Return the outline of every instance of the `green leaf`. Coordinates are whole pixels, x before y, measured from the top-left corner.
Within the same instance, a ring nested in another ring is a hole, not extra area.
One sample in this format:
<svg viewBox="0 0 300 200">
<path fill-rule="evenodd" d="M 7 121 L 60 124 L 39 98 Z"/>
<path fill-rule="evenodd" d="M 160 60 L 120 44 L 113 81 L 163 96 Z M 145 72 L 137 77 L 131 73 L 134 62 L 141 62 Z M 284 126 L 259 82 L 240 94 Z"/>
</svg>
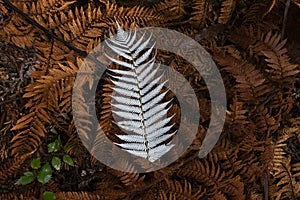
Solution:
<svg viewBox="0 0 300 200">
<path fill-rule="evenodd" d="M 48 164 L 50 163 L 46 163 L 40 170 L 37 177 L 38 181 L 43 184 L 48 183 L 52 176 L 52 170 L 50 165 Z"/>
<path fill-rule="evenodd" d="M 74 166 L 74 163 L 72 158 L 68 155 L 64 155 L 63 157 L 63 161 L 69 165 L 72 166 Z"/>
<path fill-rule="evenodd" d="M 25 185 L 30 183 L 34 181 L 35 177 L 33 173 L 34 172 L 25 172 L 23 177 L 22 175 L 17 181 L 15 184 L 18 185 Z"/>
<path fill-rule="evenodd" d="M 31 168 L 35 169 L 39 169 L 41 166 L 40 158 L 35 158 L 37 159 L 33 159 L 31 162 Z"/>
<path fill-rule="evenodd" d="M 52 192 L 45 191 L 42 195 L 42 200 L 56 200 L 56 197 L 54 193 Z"/>
<path fill-rule="evenodd" d="M 53 142 L 48 144 L 48 153 L 57 152 L 59 150 L 61 142 L 60 144 L 60 140 L 57 139 Z"/>
<path fill-rule="evenodd" d="M 59 171 L 61 168 L 61 159 L 55 156 L 52 158 L 52 159 L 51 163 L 54 168 L 55 169 Z"/>
</svg>

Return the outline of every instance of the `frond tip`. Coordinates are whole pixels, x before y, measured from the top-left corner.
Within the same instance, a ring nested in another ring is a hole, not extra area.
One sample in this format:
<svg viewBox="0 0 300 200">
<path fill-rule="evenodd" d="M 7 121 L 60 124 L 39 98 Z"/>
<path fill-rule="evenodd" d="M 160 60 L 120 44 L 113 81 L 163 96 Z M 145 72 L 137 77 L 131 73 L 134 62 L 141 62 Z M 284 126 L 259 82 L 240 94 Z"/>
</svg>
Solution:
<svg viewBox="0 0 300 200">
<path fill-rule="evenodd" d="M 136 41 L 137 36 L 136 31 L 126 33 L 117 22 L 118 30 L 116 35 L 109 38 L 106 42 L 108 46 L 112 50 L 123 59 L 115 59 L 106 54 L 111 61 L 121 66 L 121 69 L 108 69 L 111 72 L 110 77 L 115 86 L 113 89 L 112 100 L 112 111 L 117 117 L 122 118 L 115 123 L 128 134 L 126 135 L 116 135 L 125 143 L 115 143 L 124 149 L 128 152 L 134 155 L 145 158 L 151 162 L 154 162 L 168 152 L 174 145 L 170 142 L 166 144 L 166 141 L 172 137 L 177 132 L 167 133 L 175 124 L 168 125 L 173 117 L 167 117 L 167 113 L 171 106 L 168 106 L 171 101 L 160 103 L 169 90 L 164 91 L 163 88 L 167 81 L 159 83 L 163 75 L 157 76 L 158 67 L 155 63 L 156 50 L 154 57 L 150 58 L 150 56 L 153 51 L 155 43 L 153 43 L 149 49 L 145 49 L 149 43 L 150 45 L 151 35 L 144 42 L 145 33 Z"/>
</svg>

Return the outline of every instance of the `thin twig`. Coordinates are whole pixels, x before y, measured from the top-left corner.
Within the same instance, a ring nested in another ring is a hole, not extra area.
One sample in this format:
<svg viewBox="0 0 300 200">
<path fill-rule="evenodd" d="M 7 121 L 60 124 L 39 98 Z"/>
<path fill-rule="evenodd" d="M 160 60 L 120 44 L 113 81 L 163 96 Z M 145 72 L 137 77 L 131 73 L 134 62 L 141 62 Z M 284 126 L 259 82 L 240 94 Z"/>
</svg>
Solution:
<svg viewBox="0 0 300 200">
<path fill-rule="evenodd" d="M 32 19 L 27 15 L 15 6 L 8 0 L 3 0 L 3 2 L 7 4 L 10 8 L 19 14 L 30 24 L 36 27 L 42 31 L 48 36 L 51 37 L 56 40 L 62 43 L 71 50 L 72 50 L 79 54 L 83 56 L 87 56 L 87 54 L 86 52 L 79 49 L 73 46 L 72 45 L 61 38 L 60 38 L 53 33 L 49 31 L 49 30 L 38 23 Z"/>
<path fill-rule="evenodd" d="M 268 200 L 269 198 L 269 190 L 268 186 L 269 182 L 268 184 L 268 179 L 267 170 L 265 170 L 264 173 L 264 200 Z"/>
<path fill-rule="evenodd" d="M 284 14 L 283 25 L 282 24 L 281 39 L 283 40 L 285 33 L 286 26 L 287 22 L 288 11 L 290 6 L 291 0 L 287 0 L 286 2 Z"/>
<path fill-rule="evenodd" d="M 86 51 L 83 51 L 73 46 L 69 43 L 61 38 L 60 38 L 46 28 L 42 26 L 38 23 L 32 19 L 27 15 L 21 11 L 21 10 L 16 7 L 8 0 L 3 0 L 3 2 L 7 4 L 11 9 L 15 11 L 22 16 L 23 16 L 28 23 L 36 27 L 45 33 L 48 36 L 53 38 L 51 39 L 54 39 L 60 42 L 70 49 L 79 54 L 87 58 L 88 54 Z M 101 63 L 93 56 L 92 57 L 91 55 L 89 59 L 93 61 L 98 65 L 96 66 L 106 67 Z"/>
</svg>

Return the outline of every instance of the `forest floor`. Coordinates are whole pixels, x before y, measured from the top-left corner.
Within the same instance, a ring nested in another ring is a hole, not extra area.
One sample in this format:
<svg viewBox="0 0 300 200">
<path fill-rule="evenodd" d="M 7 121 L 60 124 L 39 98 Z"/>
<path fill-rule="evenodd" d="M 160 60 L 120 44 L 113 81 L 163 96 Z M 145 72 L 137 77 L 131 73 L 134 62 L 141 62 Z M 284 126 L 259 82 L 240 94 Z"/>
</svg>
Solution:
<svg viewBox="0 0 300 200">
<path fill-rule="evenodd" d="M 33 48 L 31 49 L 18 47 L 10 42 L 6 43 L 6 38 L 0 38 L 0 145 L 0 158 L 0 168 L 7 158 L 13 160 L 13 157 L 10 153 L 10 142 L 16 133 L 10 130 L 22 116 L 26 115 L 25 109 L 26 100 L 21 97 L 26 93 L 26 86 L 35 81 L 29 74 L 34 71 L 34 65 L 41 62 L 34 56 L 37 49 Z M 287 46 L 289 55 L 291 59 L 291 63 L 300 64 L 300 8 L 293 4 L 292 4 L 289 9 L 286 31 L 285 34 L 288 39 Z M 0 194 L 10 193 L 11 191 L 8 185 L 14 185 L 16 178 L 15 174 L 10 177 L 12 178 L 4 179 L 6 184 L 0 187 Z M 295 106 L 295 110 L 291 110 L 287 117 L 282 118 L 282 124 L 288 124 L 289 122 L 284 119 L 296 118 L 300 118 L 300 108 Z M 297 105 L 299 106 L 300 98 L 300 73 L 296 77 L 296 82 L 295 101 L 298 101 Z M 27 167 L 31 163 L 27 160 L 24 164 L 25 165 L 17 168 L 21 169 L 18 173 Z M 300 151 L 296 149 L 290 156 L 299 157 Z M 114 172 L 111 172 L 109 179 L 112 177 L 114 181 L 121 176 L 119 174 L 114 177 Z M 65 186 L 65 191 L 72 191 L 72 186 Z M 62 174 L 61 177 L 71 177 L 68 171 L 66 174 Z M 255 188 L 255 184 L 259 182 L 259 181 L 252 183 L 251 187 Z M 259 193 L 263 194 L 264 189 L 258 189 Z M 8 167 L 11 173 L 14 169 L 14 167 Z M 100 169 L 98 167 L 94 169 L 90 168 L 91 171 Z M 132 5 L 132 3 L 126 3 L 123 5 Z M 159 188 L 161 187 L 158 183 L 155 187 Z M 96 181 L 102 182 L 100 181 L 98 176 Z M 91 177 L 91 181 L 94 185 L 94 181 Z M 116 188 L 116 190 L 120 188 L 119 184 Z M 89 185 L 84 188 L 88 190 Z M 103 187 L 100 183 L 98 187 Z M 180 181 L 186 180 L 185 177 Z M 6 174 L 0 171 L 0 174 Z M 131 189 L 133 192 L 136 188 Z M 292 146 L 294 144 L 286 144 Z M 2 179 L 0 176 L 0 184 Z M 170 174 L 170 180 L 172 178 Z"/>
</svg>

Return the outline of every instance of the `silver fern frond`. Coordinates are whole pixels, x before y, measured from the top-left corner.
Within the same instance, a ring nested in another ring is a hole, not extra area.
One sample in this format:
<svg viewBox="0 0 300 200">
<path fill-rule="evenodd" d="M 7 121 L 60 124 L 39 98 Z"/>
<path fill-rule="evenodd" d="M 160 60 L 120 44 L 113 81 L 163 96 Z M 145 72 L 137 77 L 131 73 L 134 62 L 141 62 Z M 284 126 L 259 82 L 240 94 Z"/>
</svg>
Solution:
<svg viewBox="0 0 300 200">
<path fill-rule="evenodd" d="M 156 49 L 154 57 L 149 58 L 154 49 L 155 42 L 151 45 L 151 34 L 147 39 L 145 33 L 138 40 L 136 30 L 126 33 L 117 22 L 118 29 L 117 34 L 106 40 L 106 45 L 119 56 L 123 58 L 122 60 L 113 58 L 108 55 L 106 55 L 111 61 L 123 67 L 122 69 L 109 69 L 109 75 L 111 80 L 114 85 L 112 97 L 114 101 L 112 104 L 112 112 L 121 119 L 116 122 L 119 127 L 126 131 L 127 135 L 116 135 L 125 143 L 115 143 L 128 152 L 134 155 L 145 158 L 151 162 L 154 162 L 168 152 L 174 145 L 170 142 L 166 144 L 166 141 L 172 137 L 177 132 L 168 133 L 174 124 L 169 125 L 173 116 L 167 118 L 167 113 L 171 106 L 169 105 L 172 100 L 165 102 L 161 102 L 169 90 L 163 91 L 163 88 L 167 81 L 159 83 L 163 75 L 157 76 L 158 67 L 155 63 Z M 146 49 L 149 43 L 152 47 Z"/>
</svg>

